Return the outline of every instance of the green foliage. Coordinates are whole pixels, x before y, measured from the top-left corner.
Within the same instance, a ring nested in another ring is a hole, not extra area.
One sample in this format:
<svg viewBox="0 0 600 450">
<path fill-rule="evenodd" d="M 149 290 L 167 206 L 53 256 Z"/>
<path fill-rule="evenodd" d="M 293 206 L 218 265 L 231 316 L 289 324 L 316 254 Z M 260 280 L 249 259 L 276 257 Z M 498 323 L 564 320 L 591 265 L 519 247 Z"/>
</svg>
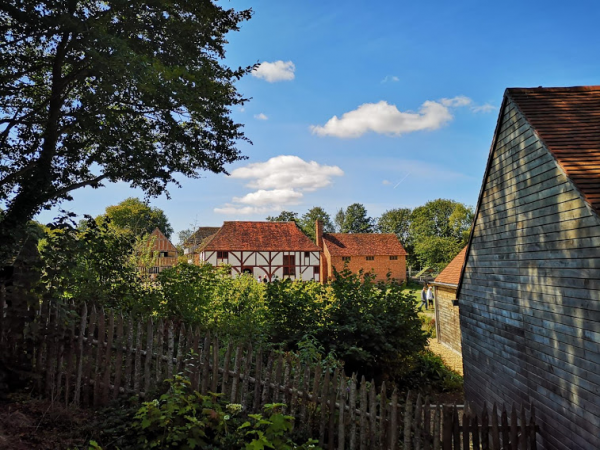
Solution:
<svg viewBox="0 0 600 450">
<path fill-rule="evenodd" d="M 265 300 L 267 329 L 267 334 L 272 342 L 281 343 L 289 347 L 294 347 L 306 334 L 315 331 L 324 324 L 326 312 L 330 303 L 326 289 L 318 282 L 300 282 L 287 279 L 282 281 L 277 280 L 266 284 Z"/>
<path fill-rule="evenodd" d="M 39 211 L 71 197 L 72 191 L 86 186 L 101 187 L 103 181 L 124 181 L 150 195 L 162 194 L 170 184 L 177 184 L 177 176 L 198 177 L 203 169 L 222 174 L 225 165 L 242 158 L 235 143 L 246 139 L 241 129 L 230 117 L 232 108 L 247 101 L 236 90 L 235 82 L 250 71 L 252 67 L 232 69 L 224 65 L 226 36 L 231 31 L 238 31 L 240 23 L 251 18 L 252 12 L 227 9 L 212 1 L 183 1 L 75 0 L 66 2 L 7 0 L 0 3 L 0 25 L 4 39 L 0 49 L 0 96 L 1 100 L 0 123 L 4 124 L 0 141 L 0 203 L 7 205 L 0 221 L 0 262 L 4 261 L 22 235 L 26 223 Z"/>
<path fill-rule="evenodd" d="M 156 316 L 176 320 L 182 320 L 187 323 L 197 325 L 207 330 L 217 331 L 223 338 L 238 340 L 251 339 L 256 342 L 261 341 L 264 322 L 264 296 L 265 286 L 249 276 L 231 277 L 229 265 L 215 267 L 209 264 L 198 266 L 185 263 L 181 263 L 163 271 L 157 277 L 158 284 L 157 293 L 160 297 L 152 312 Z"/>
<path fill-rule="evenodd" d="M 408 389 L 414 389 L 427 392 L 460 392 L 463 388 L 463 378 L 458 374 L 445 366 L 441 357 L 428 350 L 424 350 L 416 355 L 413 360 L 410 368 L 398 382 L 404 387 Z"/>
<path fill-rule="evenodd" d="M 370 217 L 367 214 L 366 208 L 362 204 L 354 203 L 346 208 L 346 210 L 341 209 L 336 216 L 336 223 L 339 227 L 340 233 L 372 233 L 374 230 L 374 220 Z"/>
<path fill-rule="evenodd" d="M 265 219 L 268 221 L 277 222 L 298 222 L 298 213 L 290 211 L 281 211 L 279 215 L 277 216 L 269 216 Z"/>
<path fill-rule="evenodd" d="M 329 286 L 332 292 L 332 301 L 324 326 L 315 331 L 315 335 L 328 351 L 332 351 L 344 362 L 347 373 L 355 372 L 379 379 L 383 377 L 394 378 L 400 375 L 410 360 L 424 348 L 427 339 L 421 328 L 421 324 L 412 298 L 404 293 L 401 286 L 395 283 L 376 283 L 372 274 L 352 274 L 348 269 L 336 275 L 335 279 Z"/>
<path fill-rule="evenodd" d="M 40 294 L 64 304 L 73 302 L 76 306 L 84 302 L 103 306 L 140 312 L 140 308 L 148 292 L 138 274 L 137 269 L 131 262 L 133 243 L 129 237 L 114 231 L 105 224 L 98 224 L 89 216 L 84 227 L 76 228 L 69 218 L 63 218 L 49 227 L 45 237 L 38 244 L 42 262 L 42 273 L 39 290 Z"/>
<path fill-rule="evenodd" d="M 143 403 L 135 415 L 135 419 L 130 430 L 137 438 L 137 448 L 144 449 L 160 448 L 193 449 L 257 449 L 302 450 L 314 447 L 315 441 L 309 441 L 302 445 L 295 444 L 290 437 L 293 430 L 293 417 L 280 413 L 283 404 L 265 405 L 265 414 L 250 414 L 244 418 L 241 405 L 227 403 L 220 399 L 220 394 L 202 395 L 191 388 L 189 380 L 179 375 L 168 381 L 170 389 L 158 399 Z"/>
<path fill-rule="evenodd" d="M 163 210 L 155 207 L 150 207 L 147 202 L 143 202 L 137 198 L 130 197 L 118 204 L 106 208 L 105 214 L 97 217 L 96 220 L 101 223 L 108 219 L 108 225 L 117 229 L 131 233 L 135 236 L 139 236 L 151 233 L 155 228 L 159 228 L 168 239 L 174 231 L 168 220 Z"/>
<path fill-rule="evenodd" d="M 322 207 L 313 207 L 301 217 L 298 224 L 304 233 L 314 241 L 316 241 L 315 230 L 315 224 L 316 220 L 321 220 L 323 224 L 323 232 L 330 233 L 334 232 L 335 229 L 330 217 Z"/>
<path fill-rule="evenodd" d="M 410 238 L 413 242 L 415 255 L 422 266 L 430 266 L 441 270 L 453 259 L 466 244 L 473 218 L 473 209 L 453 200 L 436 199 L 414 209 L 412 213 L 410 227 Z"/>
</svg>

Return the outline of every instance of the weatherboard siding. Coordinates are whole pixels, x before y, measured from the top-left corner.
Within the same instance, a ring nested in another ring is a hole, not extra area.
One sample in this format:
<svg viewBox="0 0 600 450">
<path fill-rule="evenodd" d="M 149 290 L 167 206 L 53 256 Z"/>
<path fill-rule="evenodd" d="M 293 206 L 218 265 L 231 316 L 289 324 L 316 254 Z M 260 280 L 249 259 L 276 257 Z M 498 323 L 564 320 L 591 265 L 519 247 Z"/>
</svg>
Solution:
<svg viewBox="0 0 600 450">
<path fill-rule="evenodd" d="M 461 353 L 461 336 L 459 312 L 459 306 L 452 303 L 456 298 L 456 287 L 436 285 L 435 291 L 436 325 L 437 341 L 446 345 L 456 352 Z"/>
<path fill-rule="evenodd" d="M 600 258 L 600 219 L 589 207 L 508 97 L 504 111 L 478 211 L 460 294 L 460 315 L 466 399 L 478 405 L 495 401 L 522 404 L 534 403 L 541 429 L 540 448 L 566 450 L 600 448 Z"/>
</svg>

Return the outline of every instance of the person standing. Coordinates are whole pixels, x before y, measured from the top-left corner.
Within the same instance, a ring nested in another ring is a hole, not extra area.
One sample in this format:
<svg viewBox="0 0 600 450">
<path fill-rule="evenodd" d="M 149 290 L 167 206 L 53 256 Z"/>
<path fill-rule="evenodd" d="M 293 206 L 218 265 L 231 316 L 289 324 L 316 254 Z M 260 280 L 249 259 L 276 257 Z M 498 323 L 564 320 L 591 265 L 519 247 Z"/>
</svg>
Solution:
<svg viewBox="0 0 600 450">
<path fill-rule="evenodd" d="M 434 295 L 430 284 L 427 290 L 427 296 L 426 294 L 428 304 L 430 305 L 433 310 Z"/>
<path fill-rule="evenodd" d="M 421 303 L 419 307 L 419 310 L 422 311 L 424 306 L 426 310 L 428 309 L 427 304 L 427 284 L 425 284 L 421 292 Z"/>
</svg>

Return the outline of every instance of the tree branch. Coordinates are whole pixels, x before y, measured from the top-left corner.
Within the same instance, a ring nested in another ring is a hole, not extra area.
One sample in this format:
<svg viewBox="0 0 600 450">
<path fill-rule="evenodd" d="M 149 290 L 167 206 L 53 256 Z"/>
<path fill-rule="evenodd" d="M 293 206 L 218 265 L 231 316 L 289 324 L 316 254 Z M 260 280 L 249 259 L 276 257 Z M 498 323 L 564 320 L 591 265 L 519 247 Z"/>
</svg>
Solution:
<svg viewBox="0 0 600 450">
<path fill-rule="evenodd" d="M 72 191 L 83 187 L 97 185 L 103 180 L 115 174 L 107 173 L 92 179 L 73 184 L 61 189 L 55 191 L 43 197 L 42 200 L 44 202 L 61 197 L 67 194 Z M 119 176 L 124 177 L 134 171 L 132 170 L 127 171 Z"/>
</svg>

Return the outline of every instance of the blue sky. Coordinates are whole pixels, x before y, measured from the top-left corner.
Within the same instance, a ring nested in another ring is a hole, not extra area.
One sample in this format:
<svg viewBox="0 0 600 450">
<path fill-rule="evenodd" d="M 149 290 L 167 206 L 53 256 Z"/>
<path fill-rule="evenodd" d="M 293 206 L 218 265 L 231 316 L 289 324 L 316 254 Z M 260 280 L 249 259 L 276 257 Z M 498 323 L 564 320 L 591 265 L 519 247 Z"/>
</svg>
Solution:
<svg viewBox="0 0 600 450">
<path fill-rule="evenodd" d="M 221 5 L 238 9 L 253 8 L 255 17 L 243 24 L 240 32 L 230 35 L 226 64 L 234 66 L 262 63 L 257 72 L 238 82 L 239 92 L 253 100 L 232 113 L 254 145 L 240 144 L 240 149 L 249 159 L 227 167 L 232 176 L 208 174 L 197 180 L 181 179 L 182 188 L 172 187 L 170 201 L 164 196 L 149 201 L 165 211 L 176 231 L 188 228 L 219 225 L 226 220 L 261 220 L 283 209 L 303 213 L 314 206 L 321 206 L 333 216 L 338 209 L 356 202 L 364 204 L 373 218 L 392 208 L 418 206 L 437 198 L 449 198 L 475 206 L 501 101 L 505 87 L 564 86 L 600 84 L 600 3 L 593 1 L 434 1 L 406 2 L 382 0 L 375 2 L 359 1 L 329 2 L 306 0 L 300 2 L 235 0 Z M 143 197 L 143 193 L 119 182 L 98 190 L 84 189 L 74 193 L 74 201 L 61 204 L 62 208 L 81 214 L 101 215 L 105 208 L 131 196 Z M 56 209 L 39 215 L 37 219 L 47 223 L 56 215 Z"/>
</svg>

